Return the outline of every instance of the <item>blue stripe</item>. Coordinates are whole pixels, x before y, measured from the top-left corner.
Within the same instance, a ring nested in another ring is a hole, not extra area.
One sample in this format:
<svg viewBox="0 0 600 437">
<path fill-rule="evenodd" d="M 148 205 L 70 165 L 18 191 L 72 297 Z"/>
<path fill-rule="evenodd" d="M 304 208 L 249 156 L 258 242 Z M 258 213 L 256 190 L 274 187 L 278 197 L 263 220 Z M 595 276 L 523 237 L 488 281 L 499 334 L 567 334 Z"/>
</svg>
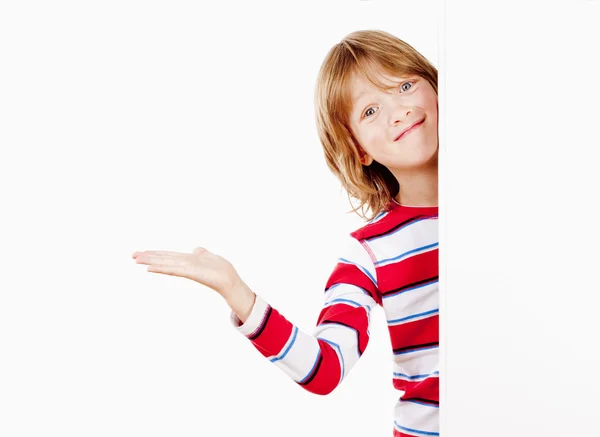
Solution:
<svg viewBox="0 0 600 437">
<path fill-rule="evenodd" d="M 428 350 L 432 349 L 439 348 L 439 345 L 435 345 L 437 346 L 426 347 L 426 348 L 413 349 L 405 351 L 399 352 L 394 352 L 395 355 L 399 355 L 403 354 L 412 353 L 420 351 Z"/>
<path fill-rule="evenodd" d="M 371 224 L 377 221 L 378 219 L 387 214 L 387 211 L 382 211 L 384 212 L 379 213 L 376 217 L 369 222 L 369 224 Z"/>
<path fill-rule="evenodd" d="M 416 318 L 423 316 L 432 314 L 440 312 L 439 311 L 439 307 L 438 309 L 434 309 L 429 311 L 424 312 L 401 318 L 393 320 L 387 321 L 388 324 L 396 323 Z"/>
<path fill-rule="evenodd" d="M 275 362 L 283 359 L 291 349 L 293 345 L 295 342 L 298 332 L 298 328 L 294 326 L 294 331 L 292 340 L 282 355 L 279 357 L 274 358 L 270 360 L 270 361 L 274 363 Z"/>
<path fill-rule="evenodd" d="M 317 337 L 318 339 L 323 341 L 327 343 L 336 348 L 341 358 L 341 372 L 340 381 L 343 379 L 344 375 L 344 361 L 340 346 L 337 344 L 329 340 L 323 338 Z"/>
<path fill-rule="evenodd" d="M 383 263 L 400 259 L 414 253 L 436 247 L 438 246 L 438 242 L 418 248 L 409 251 L 403 254 L 399 255 L 395 257 L 382 260 L 375 263 L 376 265 L 380 265 Z"/>
<path fill-rule="evenodd" d="M 333 285 L 324 291 L 326 293 L 331 290 L 338 287 L 339 286 L 343 285 L 350 286 L 354 288 L 356 288 L 360 290 L 365 294 L 370 297 L 372 297 L 370 293 L 366 290 L 363 288 L 353 284 L 342 282 L 341 282 Z"/>
<path fill-rule="evenodd" d="M 325 292 L 327 292 L 335 288 L 336 288 L 341 285 L 344 285 L 344 283 L 337 283 L 328 288 Z"/>
<path fill-rule="evenodd" d="M 351 303 L 356 305 L 360 307 L 362 307 L 363 306 L 359 303 L 349 299 L 337 298 L 338 299 L 334 299 L 326 303 L 326 305 L 336 302 L 342 302 Z"/>
<path fill-rule="evenodd" d="M 315 360 L 311 369 L 308 373 L 299 383 L 303 383 L 310 377 L 314 370 L 321 355 L 321 350 L 319 349 Z"/>
<path fill-rule="evenodd" d="M 424 217 L 409 223 L 397 229 L 393 232 L 379 236 L 378 236 L 371 238 L 366 238 L 369 242 L 382 238 L 392 235 L 410 226 L 425 220 L 438 219 L 438 218 L 437 214 L 436 216 L 432 216 Z"/>
<path fill-rule="evenodd" d="M 390 298 L 406 292 L 411 291 L 431 285 L 440 282 L 437 279 L 432 281 L 412 287 L 402 290 L 400 290 L 392 294 L 384 295 L 383 298 L 384 299 Z"/>
<path fill-rule="evenodd" d="M 436 371 L 429 374 L 424 374 L 414 375 L 412 376 L 401 373 L 395 372 L 393 374 L 394 377 L 399 377 L 410 380 L 417 379 L 425 378 L 434 375 L 439 375 L 439 371 Z"/>
<path fill-rule="evenodd" d="M 394 422 L 395 426 L 399 428 L 401 430 L 424 435 L 439 436 L 439 432 L 432 432 L 420 430 L 404 427 L 400 425 L 395 421 Z"/>
<path fill-rule="evenodd" d="M 377 281 L 375 279 L 370 273 L 370 272 L 363 267 L 346 259 L 342 258 L 337 259 L 342 262 L 353 265 L 357 267 L 370 278 L 372 282 L 376 285 L 377 285 Z"/>
</svg>

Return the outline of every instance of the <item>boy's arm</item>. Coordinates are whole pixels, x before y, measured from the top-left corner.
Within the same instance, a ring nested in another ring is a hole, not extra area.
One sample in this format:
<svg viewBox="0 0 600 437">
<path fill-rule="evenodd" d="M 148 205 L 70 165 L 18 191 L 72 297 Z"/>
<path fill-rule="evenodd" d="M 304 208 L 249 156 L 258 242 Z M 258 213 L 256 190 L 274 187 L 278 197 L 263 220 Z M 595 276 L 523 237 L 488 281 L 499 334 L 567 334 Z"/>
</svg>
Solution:
<svg viewBox="0 0 600 437">
<path fill-rule="evenodd" d="M 349 372 L 365 350 L 369 339 L 369 315 L 371 310 L 379 301 L 374 268 L 370 259 L 358 241 L 352 239 L 349 245 L 350 250 L 339 260 L 327 283 L 323 308 L 318 318 L 316 327 L 311 336 L 301 331 L 259 296 L 257 296 L 248 289 L 240 288 L 239 301 L 230 302 L 232 322 L 239 332 L 246 336 L 261 353 L 307 390 L 319 394 L 327 394 L 334 390 Z"/>
</svg>

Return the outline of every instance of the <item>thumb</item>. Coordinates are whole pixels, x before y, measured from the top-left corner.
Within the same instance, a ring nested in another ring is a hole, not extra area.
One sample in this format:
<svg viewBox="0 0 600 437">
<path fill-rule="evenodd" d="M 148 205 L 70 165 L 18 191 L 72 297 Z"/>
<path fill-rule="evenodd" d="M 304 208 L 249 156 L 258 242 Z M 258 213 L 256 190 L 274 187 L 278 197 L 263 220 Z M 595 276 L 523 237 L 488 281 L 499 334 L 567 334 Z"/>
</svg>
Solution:
<svg viewBox="0 0 600 437">
<path fill-rule="evenodd" d="M 205 248 L 201 247 L 197 247 L 193 250 L 193 254 L 200 254 L 205 253 L 208 251 Z"/>
</svg>

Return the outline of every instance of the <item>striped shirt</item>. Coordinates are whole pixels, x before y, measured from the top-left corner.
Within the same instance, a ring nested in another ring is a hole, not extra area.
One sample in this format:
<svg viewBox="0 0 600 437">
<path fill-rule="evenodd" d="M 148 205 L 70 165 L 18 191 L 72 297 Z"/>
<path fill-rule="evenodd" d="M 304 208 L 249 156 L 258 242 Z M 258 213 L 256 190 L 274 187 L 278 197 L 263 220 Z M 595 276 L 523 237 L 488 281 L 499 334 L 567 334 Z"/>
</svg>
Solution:
<svg viewBox="0 0 600 437">
<path fill-rule="evenodd" d="M 268 359 L 306 390 L 321 395 L 328 394 L 338 386 L 349 373 L 365 350 L 369 340 L 370 312 L 378 305 L 384 309 L 393 350 L 393 386 L 403 392 L 394 409 L 393 437 L 439 436 L 439 373 L 438 369 L 439 333 L 438 269 L 438 207 L 410 207 L 392 203 L 389 208 L 363 227 L 351 233 L 348 247 L 336 265 L 326 284 L 323 308 L 318 318 L 317 325 L 312 334 L 304 333 L 286 319 L 258 295 L 250 315 L 243 325 L 232 312 L 232 323 Z"/>
</svg>

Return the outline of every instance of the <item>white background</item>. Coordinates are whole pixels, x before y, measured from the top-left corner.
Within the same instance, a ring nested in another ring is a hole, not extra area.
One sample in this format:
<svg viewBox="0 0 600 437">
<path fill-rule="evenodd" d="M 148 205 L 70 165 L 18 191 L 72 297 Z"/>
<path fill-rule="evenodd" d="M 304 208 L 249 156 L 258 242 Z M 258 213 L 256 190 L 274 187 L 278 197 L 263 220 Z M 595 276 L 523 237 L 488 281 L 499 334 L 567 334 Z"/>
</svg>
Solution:
<svg viewBox="0 0 600 437">
<path fill-rule="evenodd" d="M 325 284 L 350 231 L 362 226 L 325 162 L 314 124 L 313 93 L 317 72 L 328 50 L 350 32 L 360 29 L 383 29 L 404 39 L 438 65 L 437 3 L 344 1 L 319 2 L 134 2 L 3 2 L 0 27 L 2 46 L 2 112 L 3 252 L 0 312 L 0 436 L 223 436 L 390 435 L 396 394 L 392 386 L 392 356 L 383 311 L 375 310 L 370 347 L 344 383 L 331 395 L 323 398 L 304 391 L 259 353 L 229 323 L 229 308 L 216 293 L 189 280 L 150 273 L 131 259 L 133 251 L 161 249 L 188 252 L 200 245 L 231 260 L 247 284 L 302 329 L 311 333 L 321 309 Z"/>
<path fill-rule="evenodd" d="M 600 135 L 598 131 L 600 92 L 600 9 L 597 0 L 474 1 L 447 1 L 442 67 L 445 81 L 445 148 L 441 154 L 441 267 L 442 295 L 446 300 L 441 308 L 445 377 L 442 387 L 443 437 L 467 437 L 600 435 L 598 424 L 600 383 L 595 373 L 600 366 L 599 349 L 600 318 L 598 312 L 600 288 L 598 277 L 600 234 L 597 215 L 600 183 L 599 161 Z"/>
<path fill-rule="evenodd" d="M 190 251 L 199 244 L 230 259 L 248 284 L 303 330 L 311 331 L 320 309 L 324 284 L 336 260 L 344 235 L 361 225 L 325 164 L 314 126 L 313 91 L 317 70 L 328 49 L 353 29 L 380 28 L 409 42 L 440 68 L 442 357 L 443 436 L 594 435 L 597 428 L 591 417 L 600 392 L 594 369 L 598 368 L 597 252 L 600 236 L 596 225 L 598 121 L 598 2 L 585 0 L 516 2 L 330 1 L 324 2 L 102 2 L 4 2 L 0 10 L 0 172 L 2 195 L 0 307 L 0 436 L 218 436 L 391 435 L 392 408 L 397 396 L 391 388 L 391 354 L 382 311 L 374 312 L 371 344 L 346 381 L 331 396 L 319 397 L 301 390 L 229 326 L 229 310 L 219 296 L 191 281 L 148 273 L 131 259 L 132 251 L 156 249 Z"/>
</svg>

